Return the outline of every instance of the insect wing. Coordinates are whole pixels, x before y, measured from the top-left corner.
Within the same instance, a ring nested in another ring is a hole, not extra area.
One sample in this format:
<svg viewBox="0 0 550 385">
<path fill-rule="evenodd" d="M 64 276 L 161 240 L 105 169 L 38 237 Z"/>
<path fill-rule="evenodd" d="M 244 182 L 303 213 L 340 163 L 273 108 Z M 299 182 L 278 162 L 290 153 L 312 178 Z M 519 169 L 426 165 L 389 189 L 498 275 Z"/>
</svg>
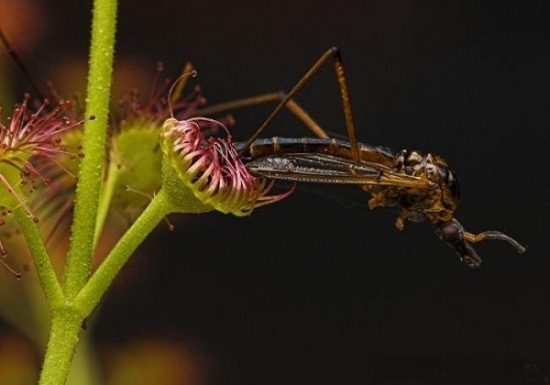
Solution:
<svg viewBox="0 0 550 385">
<path fill-rule="evenodd" d="M 401 173 L 397 173 L 387 166 L 371 162 L 361 162 L 327 154 L 311 153 L 288 153 L 259 157 L 245 164 L 249 171 L 256 176 L 272 179 L 302 182 L 346 184 L 371 185 L 385 185 L 420 188 L 429 188 L 430 184 L 426 179 Z"/>
</svg>

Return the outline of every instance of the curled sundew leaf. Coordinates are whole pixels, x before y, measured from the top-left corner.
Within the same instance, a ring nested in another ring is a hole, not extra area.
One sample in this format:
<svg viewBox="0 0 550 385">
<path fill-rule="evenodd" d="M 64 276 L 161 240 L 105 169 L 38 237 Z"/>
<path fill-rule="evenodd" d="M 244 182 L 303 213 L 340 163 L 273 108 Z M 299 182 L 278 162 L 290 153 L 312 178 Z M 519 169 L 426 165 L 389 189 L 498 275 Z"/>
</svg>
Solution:
<svg viewBox="0 0 550 385">
<path fill-rule="evenodd" d="M 289 195 L 293 190 L 277 195 L 269 195 L 274 183 L 262 178 L 256 178 L 250 174 L 244 165 L 233 145 L 231 137 L 224 138 L 218 137 L 205 137 L 199 123 L 220 124 L 227 131 L 223 124 L 211 119 L 198 117 L 186 120 L 168 119 L 164 124 L 161 140 L 162 149 L 170 165 L 174 169 L 182 183 L 193 192 L 194 196 L 205 205 L 224 213 L 230 213 L 237 216 L 249 216 L 255 208 L 279 201 Z"/>
<path fill-rule="evenodd" d="M 112 190 L 112 205 L 115 210 L 134 216 L 140 212 L 148 205 L 154 194 L 160 190 L 161 184 L 162 152 L 160 151 L 159 136 L 163 121 L 169 116 L 169 109 L 167 99 L 168 86 L 172 83 L 167 79 L 161 82 L 160 77 L 164 69 L 163 64 L 159 62 L 156 67 L 156 71 L 148 98 L 143 98 L 140 91 L 135 89 L 130 90 L 119 100 L 116 116 L 110 128 L 110 139 L 108 145 L 108 152 L 109 166 L 106 171 L 105 180 L 106 191 Z M 200 87 L 196 87 L 188 94 L 174 105 L 180 116 L 189 116 L 207 101 L 200 95 Z"/>
<path fill-rule="evenodd" d="M 163 154 L 160 148 L 160 134 L 163 123 L 172 112 L 181 119 L 189 118 L 199 109 L 205 106 L 206 100 L 201 94 L 200 87 L 196 86 L 189 92 L 177 101 L 170 101 L 168 86 L 172 83 L 168 80 L 160 81 L 160 75 L 163 70 L 163 64 L 159 62 L 148 99 L 144 101 L 139 91 L 134 89 L 127 92 L 118 103 L 119 117 L 115 119 L 111 127 L 111 135 L 108 147 L 109 166 L 107 170 L 105 182 L 106 190 L 112 189 L 112 206 L 116 210 L 130 216 L 130 219 L 140 213 L 149 203 L 153 197 L 162 188 L 162 160 Z M 221 121 L 230 125 L 233 118 L 225 118 Z M 219 126 L 209 125 L 215 131 L 219 130 Z"/>
</svg>

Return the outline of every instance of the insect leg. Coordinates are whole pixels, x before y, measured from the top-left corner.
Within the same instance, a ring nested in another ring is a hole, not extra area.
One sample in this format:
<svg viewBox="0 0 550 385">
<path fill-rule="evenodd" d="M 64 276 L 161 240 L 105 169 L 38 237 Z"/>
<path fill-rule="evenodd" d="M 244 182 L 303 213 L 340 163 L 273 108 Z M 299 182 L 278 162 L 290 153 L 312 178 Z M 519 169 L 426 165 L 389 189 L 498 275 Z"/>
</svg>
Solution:
<svg viewBox="0 0 550 385">
<path fill-rule="evenodd" d="M 287 95 L 284 91 L 279 91 L 236 100 L 219 104 L 196 111 L 193 115 L 196 116 L 209 116 L 223 112 L 229 111 L 261 104 L 278 102 L 279 103 L 285 99 Z M 296 102 L 292 98 L 286 102 L 285 107 L 309 128 L 317 137 L 324 138 L 330 138 L 327 134 L 311 116 Z"/>
<path fill-rule="evenodd" d="M 314 133 L 320 137 L 324 138 L 328 137 L 324 132 L 316 123 L 312 124 L 312 120 L 306 112 L 300 108 L 301 111 L 297 113 L 299 106 L 292 100 L 305 84 L 319 69 L 324 64 L 332 58 L 340 92 L 349 141 L 351 145 L 351 152 L 354 159 L 359 159 L 359 153 L 351 109 L 349 93 L 345 76 L 340 52 L 337 47 L 332 47 L 324 53 L 302 77 L 287 94 L 278 95 L 268 94 L 227 103 L 220 106 L 215 106 L 211 109 L 200 110 L 201 113 L 216 111 L 219 112 L 222 108 L 226 109 L 262 103 L 268 101 L 279 101 L 279 103 L 268 117 L 246 143 L 243 147 L 243 152 L 264 132 L 267 127 L 285 107 L 292 111 L 311 128 Z"/>
</svg>

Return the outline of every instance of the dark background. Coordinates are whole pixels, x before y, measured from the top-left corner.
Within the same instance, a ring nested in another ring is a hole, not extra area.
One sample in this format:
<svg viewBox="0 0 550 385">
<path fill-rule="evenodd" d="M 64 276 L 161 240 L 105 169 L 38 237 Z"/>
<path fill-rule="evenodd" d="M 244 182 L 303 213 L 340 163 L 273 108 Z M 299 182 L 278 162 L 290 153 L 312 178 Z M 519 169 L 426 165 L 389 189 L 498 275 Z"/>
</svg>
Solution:
<svg viewBox="0 0 550 385">
<path fill-rule="evenodd" d="M 503 230 L 530 247 L 521 257 L 503 242 L 485 242 L 476 248 L 485 262 L 479 271 L 468 271 L 450 249 L 436 239 L 429 225 L 408 223 L 402 234 L 395 231 L 393 213 L 366 209 L 367 196 L 352 185 L 344 188 L 308 186 L 281 203 L 257 210 L 249 219 L 215 214 L 175 218 L 176 231 L 159 230 L 130 262 L 128 269 L 148 269 L 138 280 L 113 289 L 102 309 L 94 335 L 99 344 L 122 342 L 147 334 L 194 340 L 212 363 L 212 384 L 278 384 L 523 383 L 548 380 L 550 373 L 549 210 L 549 104 L 550 31 L 544 2 L 517 2 L 515 6 L 480 1 L 442 2 L 309 1 L 190 1 L 158 0 L 154 2 L 121 1 L 117 59 L 132 58 L 153 67 L 158 59 L 165 63 L 169 77 L 176 74 L 187 59 L 200 71 L 197 80 L 211 104 L 291 87 L 327 47 L 339 45 L 345 62 L 359 139 L 364 142 L 438 153 L 450 162 L 460 177 L 463 201 L 456 215 L 470 231 Z M 69 53 L 86 60 L 90 2 L 43 1 L 52 23 L 39 49 L 30 53 L 35 74 Z M 329 132 L 346 134 L 333 70 L 327 65 L 296 98 Z M 237 123 L 233 135 L 244 141 L 270 112 L 272 105 L 234 112 Z M 308 132 L 285 113 L 266 135 L 305 136 Z"/>
</svg>

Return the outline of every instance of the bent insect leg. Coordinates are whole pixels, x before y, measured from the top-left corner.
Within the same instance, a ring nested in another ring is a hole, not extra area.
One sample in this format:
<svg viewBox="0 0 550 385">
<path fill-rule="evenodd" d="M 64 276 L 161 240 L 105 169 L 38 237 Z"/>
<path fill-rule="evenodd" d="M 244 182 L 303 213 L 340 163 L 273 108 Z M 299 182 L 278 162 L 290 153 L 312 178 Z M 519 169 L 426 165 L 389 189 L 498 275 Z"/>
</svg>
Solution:
<svg viewBox="0 0 550 385">
<path fill-rule="evenodd" d="M 243 147 L 243 152 L 259 137 L 283 109 L 287 108 L 297 116 L 301 120 L 319 137 L 328 139 L 328 135 L 320 127 L 297 103 L 293 101 L 294 96 L 298 93 L 307 82 L 319 69 L 324 64 L 332 58 L 340 92 L 349 142 L 351 146 L 351 151 L 353 159 L 359 159 L 359 154 L 351 108 L 349 93 L 339 49 L 336 47 L 332 47 L 324 53 L 302 77 L 288 93 L 272 93 L 226 103 L 206 109 L 197 112 L 205 115 L 215 113 L 234 108 L 238 108 L 268 102 L 279 101 L 279 103 L 258 129 L 249 139 Z"/>
<path fill-rule="evenodd" d="M 255 96 L 222 103 L 196 111 L 192 116 L 211 116 L 220 113 L 267 103 L 280 103 L 288 96 L 284 91 L 280 91 L 257 95 Z M 293 99 L 289 99 L 284 106 L 294 115 L 319 138 L 329 138 L 329 136 L 313 118 Z"/>
</svg>

